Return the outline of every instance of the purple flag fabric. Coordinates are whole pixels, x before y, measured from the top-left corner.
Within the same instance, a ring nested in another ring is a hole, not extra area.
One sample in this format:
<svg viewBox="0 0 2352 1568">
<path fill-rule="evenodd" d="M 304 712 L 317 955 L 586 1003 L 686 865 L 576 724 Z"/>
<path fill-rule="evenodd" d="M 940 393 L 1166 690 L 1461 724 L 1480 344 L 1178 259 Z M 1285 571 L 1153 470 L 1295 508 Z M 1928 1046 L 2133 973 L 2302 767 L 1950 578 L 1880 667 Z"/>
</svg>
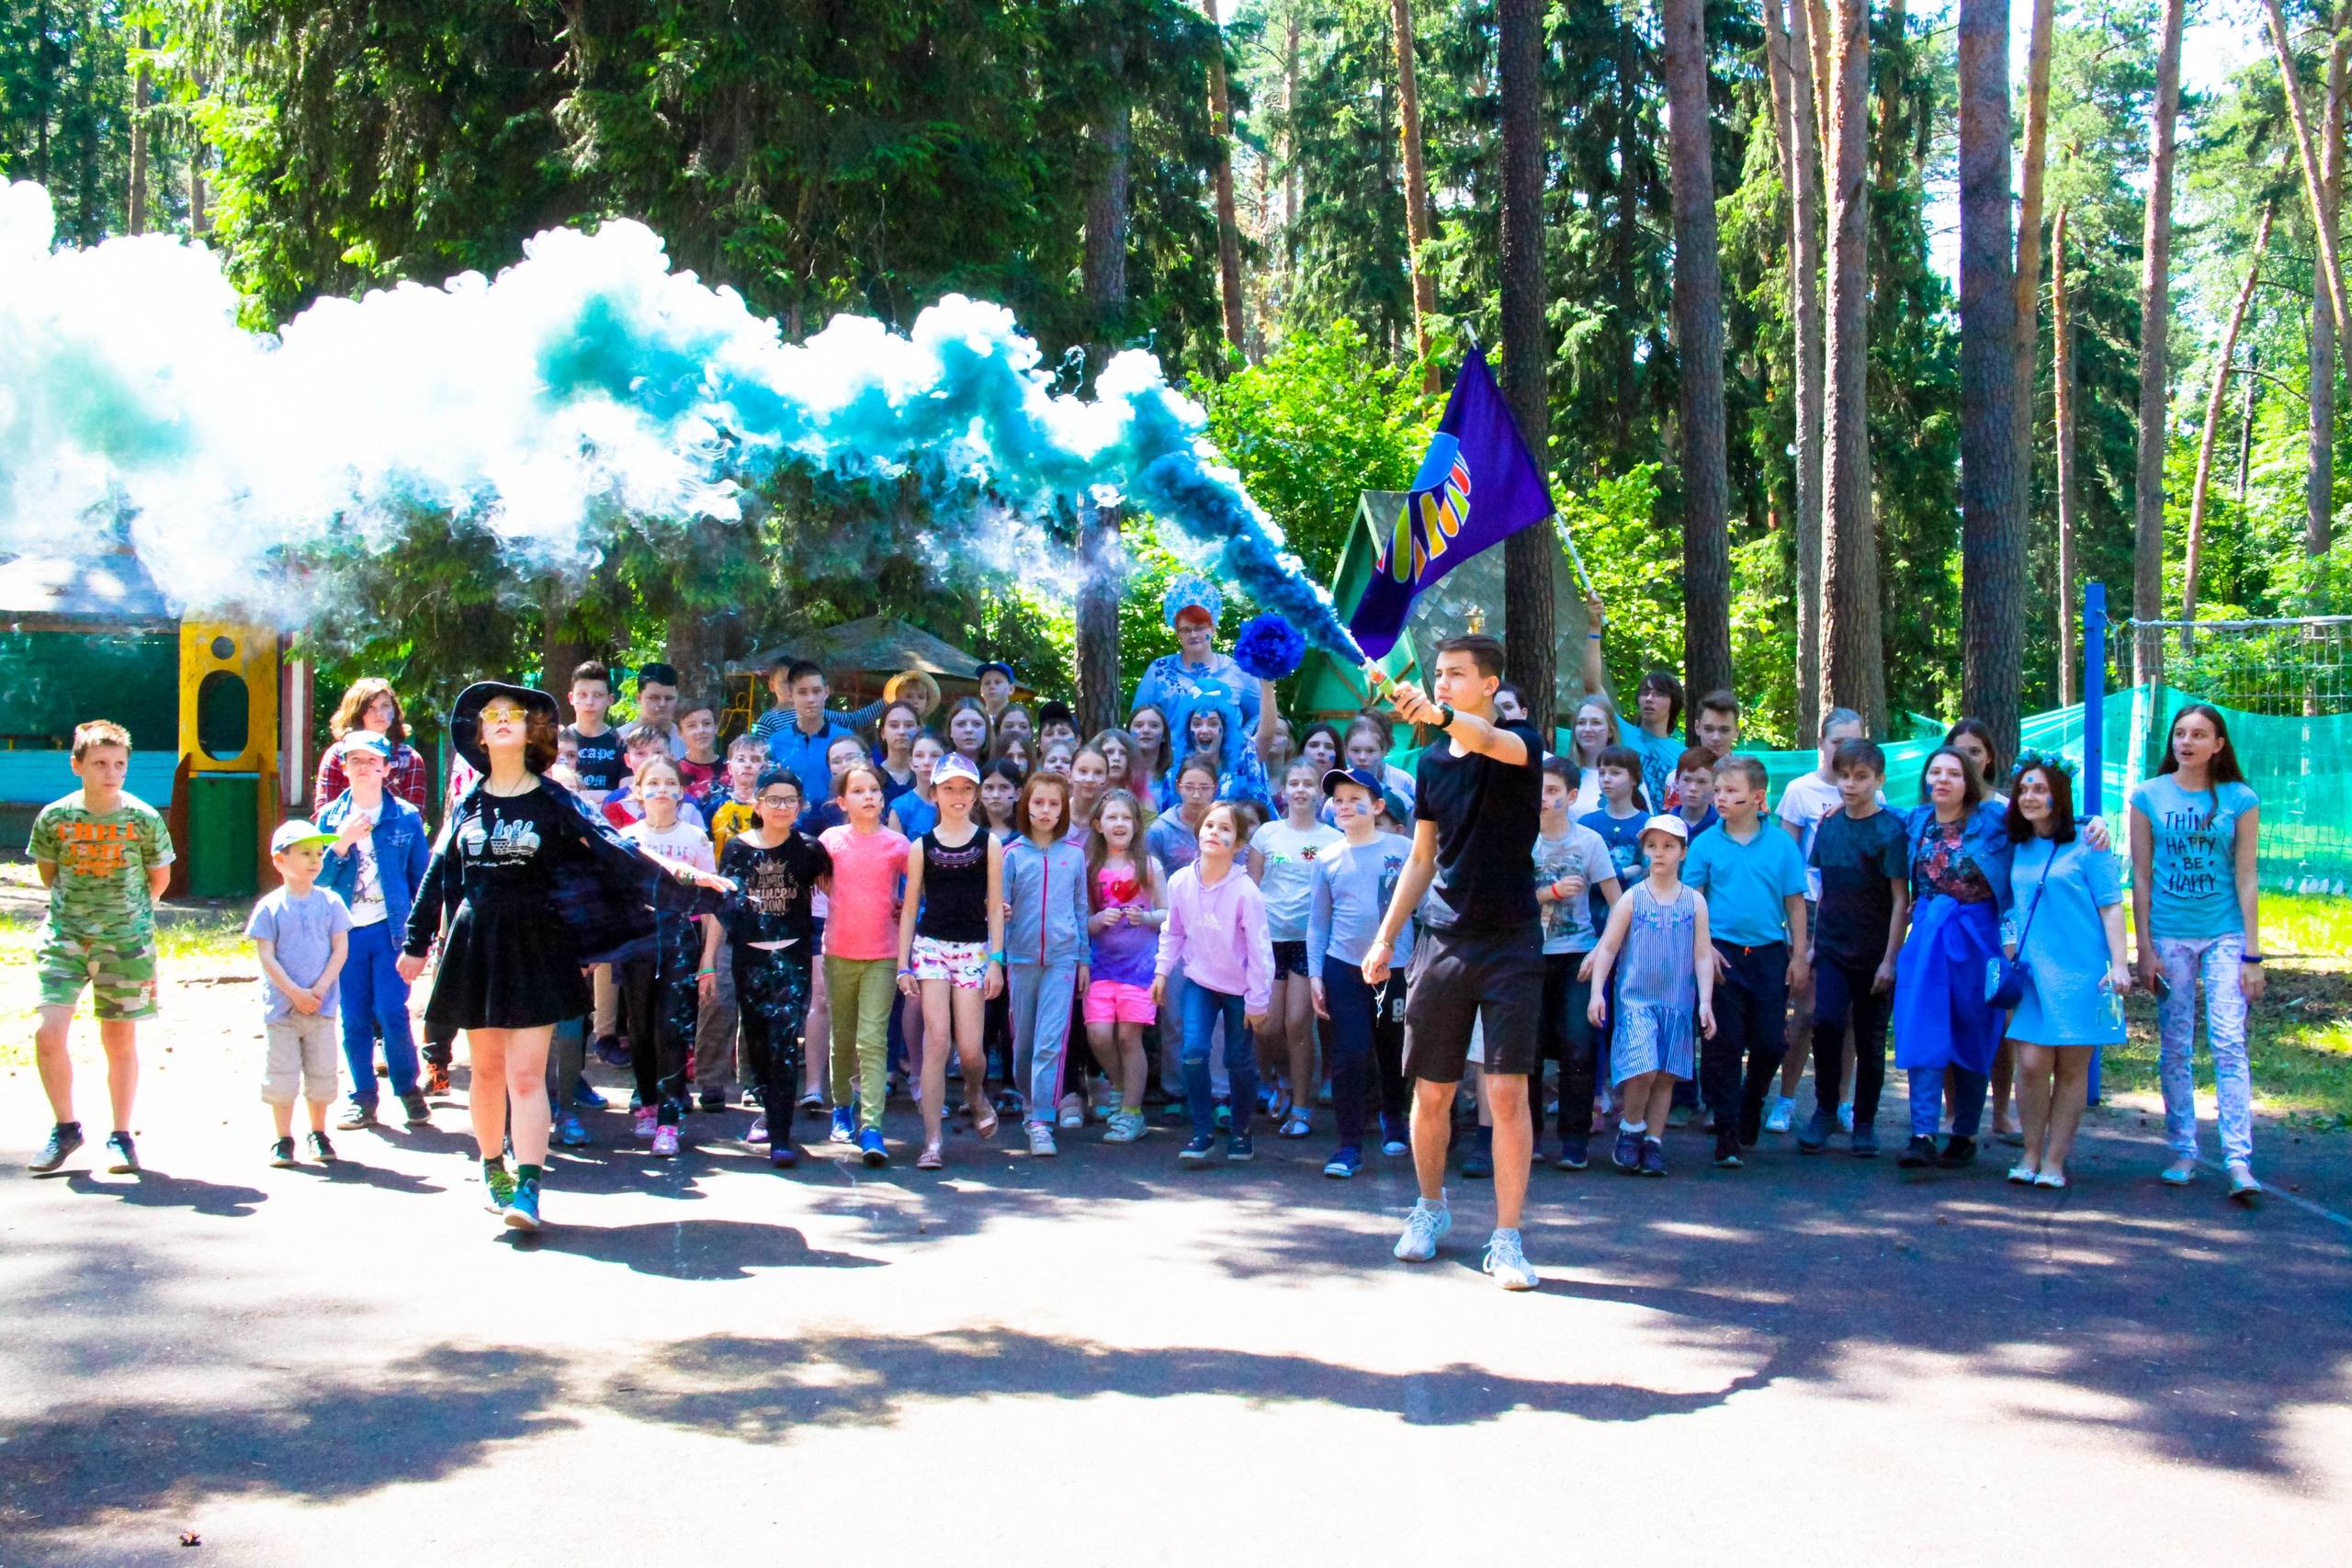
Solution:
<svg viewBox="0 0 2352 1568">
<path fill-rule="evenodd" d="M 1463 561 L 1555 511 L 1541 472 L 1526 447 L 1481 350 L 1473 347 L 1457 378 L 1442 421 L 1348 626 L 1369 659 L 1383 658 L 1397 642 L 1415 596 Z"/>
</svg>

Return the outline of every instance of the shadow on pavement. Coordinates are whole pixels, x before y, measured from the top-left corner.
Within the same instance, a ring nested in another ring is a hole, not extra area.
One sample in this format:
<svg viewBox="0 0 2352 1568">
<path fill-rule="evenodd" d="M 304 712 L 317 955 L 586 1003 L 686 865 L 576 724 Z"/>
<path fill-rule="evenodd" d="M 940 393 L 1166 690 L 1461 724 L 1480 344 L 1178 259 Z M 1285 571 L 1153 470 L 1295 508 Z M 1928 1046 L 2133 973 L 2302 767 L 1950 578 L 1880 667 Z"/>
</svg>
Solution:
<svg viewBox="0 0 2352 1568">
<path fill-rule="evenodd" d="M 888 1267 L 886 1259 L 811 1248 L 799 1231 L 789 1226 L 708 1218 L 605 1227 L 555 1225 L 532 1236 L 513 1231 L 503 1233 L 513 1246 L 524 1250 L 550 1252 L 622 1265 L 638 1273 L 687 1280 L 733 1280 L 752 1278 L 753 1269 L 794 1268 L 868 1269 Z"/>
<path fill-rule="evenodd" d="M 443 1348 L 343 1379 L 310 1375 L 266 1405 L 202 1407 L 126 1399 L 85 1402 L 15 1425 L 0 1450 L 0 1524 L 8 1533 L 55 1530 L 85 1523 L 113 1510 L 144 1510 L 182 1498 L 210 1500 L 264 1495 L 330 1499 L 447 1474 L 474 1461 L 486 1447 L 572 1424 L 555 1409 L 560 1358 L 533 1349 Z"/>
<path fill-rule="evenodd" d="M 100 1177 L 85 1171 L 73 1171 L 61 1179 L 75 1194 L 109 1198 L 132 1208 L 183 1208 L 203 1215 L 235 1218 L 251 1217 L 268 1194 L 254 1187 L 217 1184 L 193 1178 L 175 1177 L 151 1168 L 132 1175 Z"/>
</svg>

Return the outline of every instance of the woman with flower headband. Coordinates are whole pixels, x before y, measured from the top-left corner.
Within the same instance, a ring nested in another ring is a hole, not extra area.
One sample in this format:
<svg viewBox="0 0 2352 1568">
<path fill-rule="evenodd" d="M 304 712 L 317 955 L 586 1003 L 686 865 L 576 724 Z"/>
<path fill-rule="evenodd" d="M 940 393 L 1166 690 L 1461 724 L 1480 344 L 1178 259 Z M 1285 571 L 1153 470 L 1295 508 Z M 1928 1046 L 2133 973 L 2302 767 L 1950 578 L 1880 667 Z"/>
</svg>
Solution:
<svg viewBox="0 0 2352 1568">
<path fill-rule="evenodd" d="M 713 912 L 718 903 L 693 889 L 725 891 L 731 882 L 625 843 L 546 773 L 556 762 L 557 708 L 546 693 L 500 682 L 478 682 L 458 695 L 448 726 L 453 749 L 482 776 L 455 809 L 411 908 L 398 973 L 413 984 L 447 922 L 439 968 L 425 1015 L 429 1025 L 467 1032 L 474 1071 L 470 1112 L 492 1209 L 514 1229 L 540 1228 L 539 1190 L 551 1126 L 545 1068 L 554 1026 L 590 1010 L 583 965 L 625 960 L 654 937 L 656 909 L 688 915 Z M 510 1129 L 519 1168 L 510 1177 L 501 1153 Z"/>
<path fill-rule="evenodd" d="M 2120 874 L 2114 855 L 2076 833 L 2073 791 L 2074 765 L 2061 756 L 2029 750 L 2019 758 L 2013 775 L 2005 827 L 2016 848 L 2010 874 L 2016 897 L 2004 946 L 2030 975 L 2006 1033 L 2018 1063 L 2017 1097 L 2023 1122 L 2024 1152 L 2007 1175 L 2012 1183 L 2054 1189 L 2067 1187 L 2066 1161 L 2084 1111 L 2094 1050 L 2125 1042 L 2120 996 L 2131 988 L 2132 974 L 2125 957 Z"/>
<path fill-rule="evenodd" d="M 1258 682 L 1247 678 L 1232 656 L 1216 651 L 1214 642 L 1216 623 L 1222 609 L 1222 595 L 1215 586 L 1193 573 L 1178 577 L 1163 595 L 1163 618 L 1179 643 L 1179 652 L 1156 659 L 1137 683 L 1128 712 L 1151 705 L 1169 717 L 1173 730 L 1172 748 L 1179 756 L 1191 749 L 1183 744 L 1179 711 L 1190 707 L 1204 683 L 1216 683 L 1230 694 L 1241 711 L 1244 732 L 1254 734 L 1261 708 Z"/>
</svg>

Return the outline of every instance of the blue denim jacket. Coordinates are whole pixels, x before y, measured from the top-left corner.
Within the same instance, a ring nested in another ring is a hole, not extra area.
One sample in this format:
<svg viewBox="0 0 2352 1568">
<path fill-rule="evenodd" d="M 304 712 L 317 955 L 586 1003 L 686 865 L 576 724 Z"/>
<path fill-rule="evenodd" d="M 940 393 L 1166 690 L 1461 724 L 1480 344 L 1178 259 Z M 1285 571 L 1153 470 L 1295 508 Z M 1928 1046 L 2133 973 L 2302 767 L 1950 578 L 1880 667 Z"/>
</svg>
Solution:
<svg viewBox="0 0 2352 1568">
<path fill-rule="evenodd" d="M 1992 887 L 1997 910 L 2005 915 L 2013 904 L 2011 869 L 2016 845 L 2007 834 L 2005 810 L 1989 801 L 1981 803 L 1964 821 L 1961 852 L 1974 862 Z M 1934 816 L 1934 805 L 1926 802 L 1905 811 L 1915 897 L 1923 837 L 1928 833 Z"/>
<path fill-rule="evenodd" d="M 430 847 L 424 819 L 416 808 L 386 790 L 383 811 L 370 834 L 390 930 L 396 936 L 403 931 L 415 897 L 428 866 Z M 356 892 L 359 863 L 356 853 L 338 852 L 329 846 L 316 885 L 330 889 L 348 902 Z M 337 832 L 355 808 L 347 789 L 321 810 L 315 823 L 323 831 Z"/>
</svg>

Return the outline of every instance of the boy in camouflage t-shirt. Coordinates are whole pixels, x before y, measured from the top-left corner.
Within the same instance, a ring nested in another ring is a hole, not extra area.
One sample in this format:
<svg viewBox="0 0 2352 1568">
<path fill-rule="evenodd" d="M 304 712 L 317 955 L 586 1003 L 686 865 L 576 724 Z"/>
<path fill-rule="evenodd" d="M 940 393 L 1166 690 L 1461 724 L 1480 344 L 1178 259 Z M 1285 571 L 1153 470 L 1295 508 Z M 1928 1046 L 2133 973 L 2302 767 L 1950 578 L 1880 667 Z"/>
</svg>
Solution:
<svg viewBox="0 0 2352 1568">
<path fill-rule="evenodd" d="M 85 1140 L 73 1111 L 69 1035 L 73 1012 L 85 986 L 91 989 L 106 1055 L 114 1129 L 107 1141 L 113 1172 L 127 1173 L 140 1168 L 130 1128 L 137 1074 L 135 1021 L 155 1015 L 154 901 L 167 883 L 174 852 L 161 814 L 122 788 L 130 756 L 130 737 L 120 726 L 99 719 L 76 728 L 71 762 L 83 788 L 45 807 L 34 820 L 28 850 L 51 898 L 37 958 L 40 1018 L 36 1043 L 40 1076 L 57 1121 L 51 1135 L 29 1168 L 52 1172 Z"/>
</svg>

